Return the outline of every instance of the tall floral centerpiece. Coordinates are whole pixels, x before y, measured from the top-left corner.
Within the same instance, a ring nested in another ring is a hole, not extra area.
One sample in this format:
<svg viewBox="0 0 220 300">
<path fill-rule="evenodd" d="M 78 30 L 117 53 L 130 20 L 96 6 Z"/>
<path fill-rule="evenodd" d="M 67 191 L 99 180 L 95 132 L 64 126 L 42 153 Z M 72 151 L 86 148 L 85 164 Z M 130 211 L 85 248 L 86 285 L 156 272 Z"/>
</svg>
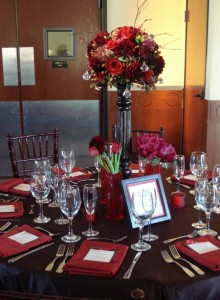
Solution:
<svg viewBox="0 0 220 300">
<path fill-rule="evenodd" d="M 118 96 L 117 107 L 118 107 L 117 128 L 117 139 L 122 145 L 121 161 L 120 163 L 123 174 L 123 178 L 129 178 L 130 174 L 129 165 L 131 134 L 131 115 L 130 108 L 131 104 L 130 97 L 131 95 L 130 90 L 132 86 L 137 86 L 148 91 L 155 90 L 155 84 L 159 81 L 159 76 L 162 72 L 165 64 L 164 60 L 160 53 L 158 44 L 155 41 L 153 35 L 146 32 L 139 27 L 123 26 L 113 30 L 109 33 L 106 31 L 99 32 L 95 38 L 89 42 L 87 48 L 88 64 L 86 73 L 82 76 L 85 80 L 91 80 L 91 86 L 98 90 L 104 86 L 117 87 Z"/>
<path fill-rule="evenodd" d="M 94 136 L 89 144 L 89 149 L 90 153 L 93 158 L 97 158 L 101 167 L 101 179 L 102 203 L 106 204 L 106 208 L 107 218 L 112 220 L 116 220 L 124 218 L 124 205 L 119 183 L 122 178 L 122 173 L 119 168 L 120 158 L 122 149 L 120 143 L 114 141 L 112 145 L 112 153 L 110 157 L 108 156 L 107 151 L 107 144 L 104 138 L 100 136 Z"/>
<path fill-rule="evenodd" d="M 161 167 L 161 162 L 171 162 L 173 161 L 176 154 L 175 148 L 170 144 L 166 143 L 163 138 L 161 138 L 157 135 L 148 134 L 144 134 L 146 135 L 138 136 L 137 141 L 137 152 L 139 156 L 139 160 L 142 160 L 142 166 L 144 163 L 145 167 L 145 175 L 148 175 L 153 173 L 157 173 L 160 171 Z"/>
</svg>

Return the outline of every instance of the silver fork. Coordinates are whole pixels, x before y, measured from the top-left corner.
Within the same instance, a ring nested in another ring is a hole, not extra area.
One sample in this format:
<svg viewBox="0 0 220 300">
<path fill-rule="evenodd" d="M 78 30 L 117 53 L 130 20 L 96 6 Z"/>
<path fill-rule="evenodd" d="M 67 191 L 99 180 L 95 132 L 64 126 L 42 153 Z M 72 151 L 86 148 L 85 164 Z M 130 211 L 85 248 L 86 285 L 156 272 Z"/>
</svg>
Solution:
<svg viewBox="0 0 220 300">
<path fill-rule="evenodd" d="M 45 231 L 47 234 L 48 232 L 48 234 L 50 237 L 55 236 L 61 234 L 59 233 L 53 233 L 41 227 L 37 226 L 35 226 L 35 229 L 42 230 L 40 231 Z"/>
<path fill-rule="evenodd" d="M 0 231 L 3 231 L 8 228 L 11 224 L 11 222 L 8 222 L 6 223 L 0 227 Z"/>
<path fill-rule="evenodd" d="M 107 238 L 103 237 L 104 238 L 100 237 L 87 237 L 87 240 L 107 240 L 111 241 L 115 243 L 117 243 L 127 238 L 127 234 L 126 236 L 124 236 L 118 239 Z"/>
<path fill-rule="evenodd" d="M 60 257 L 64 256 L 66 245 L 64 244 L 60 244 L 57 251 L 55 258 L 49 263 L 45 269 L 45 271 L 51 271 L 53 268 L 55 261 Z"/>
<path fill-rule="evenodd" d="M 197 266 L 185 259 L 181 257 L 178 251 L 175 246 L 176 245 L 171 245 L 169 246 L 171 253 L 175 259 L 184 261 L 184 262 L 188 263 L 193 270 L 197 272 L 197 274 L 202 275 L 204 275 L 204 271 L 202 270 Z"/>
<path fill-rule="evenodd" d="M 164 259 L 167 263 L 174 263 L 180 267 L 189 277 L 193 277 L 196 275 L 192 272 L 187 268 L 183 266 L 179 263 L 177 261 L 173 260 L 169 254 L 166 250 L 162 250 L 161 253 Z"/>
<path fill-rule="evenodd" d="M 62 273 L 63 271 L 63 267 L 65 264 L 66 263 L 66 259 L 74 254 L 75 246 L 75 242 L 74 244 L 72 243 L 70 244 L 69 244 L 66 252 L 65 257 L 61 263 L 59 265 L 56 271 L 58 273 Z"/>
</svg>

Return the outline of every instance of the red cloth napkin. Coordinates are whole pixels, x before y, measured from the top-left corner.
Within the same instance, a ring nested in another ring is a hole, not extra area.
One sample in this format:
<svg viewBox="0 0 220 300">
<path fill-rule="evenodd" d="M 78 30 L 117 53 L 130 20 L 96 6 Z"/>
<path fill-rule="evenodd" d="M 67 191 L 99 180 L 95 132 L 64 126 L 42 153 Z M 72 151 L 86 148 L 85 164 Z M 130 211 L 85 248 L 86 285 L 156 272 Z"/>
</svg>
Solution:
<svg viewBox="0 0 220 300">
<path fill-rule="evenodd" d="M 0 257 L 7 257 L 21 253 L 26 251 L 32 248 L 50 241 L 52 240 L 52 238 L 31 227 L 27 225 L 23 225 L 19 227 L 14 229 L 13 229 L 7 233 L 0 236 Z M 39 237 L 33 241 L 23 244 L 21 244 L 9 238 L 8 237 L 23 231 L 27 232 L 35 235 Z"/>
<path fill-rule="evenodd" d="M 26 196 L 31 194 L 31 191 L 25 191 L 13 188 L 22 183 L 29 183 L 26 179 L 18 178 L 12 178 L 10 179 L 9 179 L 0 183 L 0 191 L 3 192 L 7 192 L 20 195 Z"/>
<path fill-rule="evenodd" d="M 107 277 L 111 277 L 115 275 L 119 268 L 128 250 L 128 246 L 121 244 L 117 244 L 105 242 L 101 242 L 84 240 L 80 247 L 74 256 L 65 264 L 63 268 L 67 273 L 71 274 L 90 275 Z M 111 261 L 106 263 L 107 262 L 99 262 L 95 261 L 83 260 L 83 259 L 91 248 L 106 250 L 111 250 L 115 252 Z"/>
<path fill-rule="evenodd" d="M 189 170 L 185 171 L 185 172 L 183 176 L 180 180 L 181 183 L 184 184 L 190 185 L 193 186 L 195 185 L 195 180 L 191 180 L 186 178 L 184 178 L 184 176 L 192 174 L 193 173 Z M 172 174 L 171 179 L 173 182 L 177 182 L 177 180 L 174 174 L 173 176 Z M 209 171 L 208 174 L 208 179 L 210 180 L 212 177 L 212 171 Z"/>
<path fill-rule="evenodd" d="M 23 216 L 24 212 L 24 210 L 23 203 L 21 202 L 16 202 L 12 203 L 2 204 L 1 203 L 0 208 L 1 206 L 14 205 L 15 211 L 13 212 L 0 212 L 0 218 L 17 218 Z"/>
<path fill-rule="evenodd" d="M 214 236 L 206 235 L 208 236 L 199 237 L 187 240 L 179 241 L 175 243 L 176 248 L 181 252 L 190 257 L 195 261 L 213 271 L 219 271 L 220 269 L 220 242 L 213 237 Z M 186 246 L 190 244 L 198 242 L 206 242 L 208 241 L 210 242 L 219 248 L 218 250 L 213 251 L 201 254 L 200 254 Z"/>
</svg>

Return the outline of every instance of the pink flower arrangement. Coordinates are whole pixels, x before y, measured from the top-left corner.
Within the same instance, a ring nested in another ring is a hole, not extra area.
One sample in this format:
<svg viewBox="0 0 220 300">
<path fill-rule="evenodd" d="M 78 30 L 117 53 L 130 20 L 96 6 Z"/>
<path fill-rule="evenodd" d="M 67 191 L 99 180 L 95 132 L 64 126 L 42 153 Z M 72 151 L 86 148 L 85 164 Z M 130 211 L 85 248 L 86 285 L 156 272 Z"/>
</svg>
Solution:
<svg viewBox="0 0 220 300">
<path fill-rule="evenodd" d="M 106 31 L 99 32 L 95 38 L 89 42 L 87 47 L 88 65 L 86 73 L 83 76 L 84 79 L 93 81 L 90 86 L 99 89 L 104 85 L 115 86 L 125 84 L 128 89 L 130 90 L 132 84 L 144 88 L 148 92 L 151 90 L 155 90 L 155 84 L 159 81 L 159 76 L 162 72 L 165 64 L 164 60 L 159 51 L 159 47 L 155 41 L 153 35 L 147 33 L 140 28 L 129 26 L 123 26 L 112 30 L 111 34 Z"/>
<path fill-rule="evenodd" d="M 172 162 L 176 154 L 175 148 L 170 144 L 165 143 L 164 139 L 156 135 L 146 134 L 137 138 L 137 153 L 144 158 L 153 165 L 155 165 L 159 163 L 160 162 Z"/>
<path fill-rule="evenodd" d="M 89 150 L 92 157 L 97 157 L 98 160 L 101 166 L 109 173 L 115 174 L 119 172 L 119 167 L 121 151 L 122 149 L 120 143 L 116 141 L 113 142 L 112 147 L 112 155 L 110 158 L 106 153 L 106 147 L 107 147 L 105 139 L 101 136 L 94 136 L 90 142 L 89 145 Z"/>
</svg>

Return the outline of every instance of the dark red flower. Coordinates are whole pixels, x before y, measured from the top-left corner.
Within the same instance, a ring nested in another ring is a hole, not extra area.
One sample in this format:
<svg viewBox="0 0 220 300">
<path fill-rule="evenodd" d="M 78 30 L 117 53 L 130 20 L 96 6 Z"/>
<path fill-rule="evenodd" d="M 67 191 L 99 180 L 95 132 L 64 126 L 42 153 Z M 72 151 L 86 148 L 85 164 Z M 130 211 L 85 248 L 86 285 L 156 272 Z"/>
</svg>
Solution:
<svg viewBox="0 0 220 300">
<path fill-rule="evenodd" d="M 114 75 L 118 75 L 122 74 L 123 70 L 123 66 L 122 62 L 117 59 L 118 58 L 114 58 L 110 60 L 105 64 L 106 68 L 110 73 L 110 74 Z"/>
<path fill-rule="evenodd" d="M 101 136 L 94 136 L 90 142 L 89 144 L 89 148 L 96 147 L 98 151 L 99 154 L 103 154 L 105 150 L 106 146 L 106 142 L 104 138 Z"/>
</svg>

